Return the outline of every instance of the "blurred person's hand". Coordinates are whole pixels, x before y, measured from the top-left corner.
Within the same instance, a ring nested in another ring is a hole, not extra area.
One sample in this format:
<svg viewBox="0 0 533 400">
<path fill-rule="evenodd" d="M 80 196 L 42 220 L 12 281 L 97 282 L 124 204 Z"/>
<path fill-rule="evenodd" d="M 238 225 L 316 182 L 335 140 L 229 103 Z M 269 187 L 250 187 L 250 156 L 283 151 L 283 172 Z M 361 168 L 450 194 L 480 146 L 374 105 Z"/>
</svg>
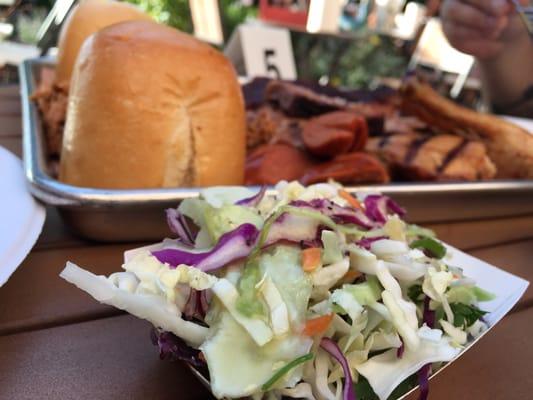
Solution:
<svg viewBox="0 0 533 400">
<path fill-rule="evenodd" d="M 440 11 L 444 32 L 452 46 L 465 53 L 473 55 L 479 59 L 488 61 L 501 55 L 504 50 L 517 39 L 528 35 L 527 31 L 509 0 L 443 0 Z M 524 5 L 528 5 L 529 0 L 518 0 Z"/>
</svg>

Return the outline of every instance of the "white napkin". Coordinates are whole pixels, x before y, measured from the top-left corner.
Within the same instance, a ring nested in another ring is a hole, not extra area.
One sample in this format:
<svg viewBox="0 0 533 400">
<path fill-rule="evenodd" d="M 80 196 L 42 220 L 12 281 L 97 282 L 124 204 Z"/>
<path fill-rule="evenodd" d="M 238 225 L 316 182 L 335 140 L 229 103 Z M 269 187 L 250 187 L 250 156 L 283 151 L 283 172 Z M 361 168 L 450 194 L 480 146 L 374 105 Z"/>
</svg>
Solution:
<svg viewBox="0 0 533 400">
<path fill-rule="evenodd" d="M 45 208 L 35 200 L 29 192 L 26 183 L 21 161 L 6 149 L 0 147 L 0 287 L 4 284 L 29 253 L 36 241 L 42 229 L 46 215 Z"/>
</svg>

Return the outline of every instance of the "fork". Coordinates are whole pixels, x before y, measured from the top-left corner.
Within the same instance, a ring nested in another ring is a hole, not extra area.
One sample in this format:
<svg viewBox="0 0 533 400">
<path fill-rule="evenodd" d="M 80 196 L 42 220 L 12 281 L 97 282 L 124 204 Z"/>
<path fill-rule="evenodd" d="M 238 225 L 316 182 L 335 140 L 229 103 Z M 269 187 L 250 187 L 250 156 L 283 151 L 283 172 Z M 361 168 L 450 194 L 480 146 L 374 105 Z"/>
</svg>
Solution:
<svg viewBox="0 0 533 400">
<path fill-rule="evenodd" d="M 529 6 L 530 7 L 524 7 L 520 4 L 518 0 L 510 0 L 513 4 L 515 9 L 519 15 L 522 21 L 529 33 L 529 34 L 533 36 L 533 7 Z"/>
</svg>

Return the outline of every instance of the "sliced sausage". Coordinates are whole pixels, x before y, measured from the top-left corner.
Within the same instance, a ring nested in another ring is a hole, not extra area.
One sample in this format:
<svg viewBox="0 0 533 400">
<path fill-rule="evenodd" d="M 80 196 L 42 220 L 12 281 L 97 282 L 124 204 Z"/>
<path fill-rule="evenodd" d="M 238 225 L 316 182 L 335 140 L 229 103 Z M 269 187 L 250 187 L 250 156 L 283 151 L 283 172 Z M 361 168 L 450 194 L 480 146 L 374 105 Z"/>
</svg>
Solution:
<svg viewBox="0 0 533 400">
<path fill-rule="evenodd" d="M 312 119 L 312 121 L 321 125 L 328 127 L 341 129 L 351 131 L 355 131 L 358 127 L 361 121 L 364 121 L 364 119 L 356 114 L 349 112 L 339 111 L 331 112 Z"/>
<path fill-rule="evenodd" d="M 302 135 L 303 142 L 308 151 L 312 154 L 319 157 L 331 157 L 348 152 L 352 148 L 354 140 L 354 135 L 352 131 L 325 126 L 315 122 L 316 121 L 310 121 L 303 126 Z"/>
<path fill-rule="evenodd" d="M 249 185 L 260 184 L 275 184 L 281 180 L 297 180 L 303 176 L 308 168 L 312 167 L 313 162 L 304 152 L 286 144 L 273 144 L 260 146 L 247 157 L 245 171 L 245 184 Z"/>
<path fill-rule="evenodd" d="M 381 162 L 373 156 L 362 152 L 355 152 L 338 156 L 331 161 L 318 164 L 310 168 L 304 176 L 300 179 L 302 183 L 306 185 L 326 181 L 331 178 L 343 184 L 358 183 L 385 183 L 389 181 L 389 177 L 385 168 Z"/>
<path fill-rule="evenodd" d="M 369 135 L 369 129 L 367 121 L 364 117 L 356 116 L 358 120 L 357 126 L 354 135 L 354 142 L 350 152 L 357 152 L 361 151 L 365 148 Z"/>
<path fill-rule="evenodd" d="M 310 153 L 316 156 L 329 158 L 352 151 L 358 151 L 363 149 L 366 143 L 368 136 L 368 127 L 365 118 L 350 112 L 337 111 L 325 114 L 310 120 L 304 127 L 302 133 L 303 142 Z"/>
</svg>

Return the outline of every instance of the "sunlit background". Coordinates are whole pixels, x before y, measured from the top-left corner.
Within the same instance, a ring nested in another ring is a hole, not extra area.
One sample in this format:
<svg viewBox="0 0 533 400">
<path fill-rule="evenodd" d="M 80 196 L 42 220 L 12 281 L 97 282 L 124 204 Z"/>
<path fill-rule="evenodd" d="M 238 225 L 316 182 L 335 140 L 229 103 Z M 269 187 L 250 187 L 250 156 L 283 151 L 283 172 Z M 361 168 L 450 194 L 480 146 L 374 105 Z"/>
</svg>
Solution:
<svg viewBox="0 0 533 400">
<path fill-rule="evenodd" d="M 439 0 L 419 1 L 388 0 L 181 0 L 127 0 L 142 8 L 160 22 L 193 34 L 222 50 L 228 45 L 238 25 L 260 22 L 289 29 L 298 79 L 315 81 L 336 86 L 366 88 L 386 83 L 393 85 L 407 73 L 408 69 L 414 69 L 431 81 L 440 91 L 470 105 L 475 105 L 479 99 L 477 79 L 467 79 L 473 64 L 473 59 L 450 49 L 440 30 L 438 15 Z M 50 22 L 50 10 L 55 11 L 55 19 L 62 19 L 72 5 L 72 0 L 5 0 L 0 0 L 0 82 L 17 82 L 16 61 L 27 54 L 53 53 L 55 35 L 45 32 Z M 277 13 L 276 8 L 284 10 L 285 14 Z"/>
</svg>

